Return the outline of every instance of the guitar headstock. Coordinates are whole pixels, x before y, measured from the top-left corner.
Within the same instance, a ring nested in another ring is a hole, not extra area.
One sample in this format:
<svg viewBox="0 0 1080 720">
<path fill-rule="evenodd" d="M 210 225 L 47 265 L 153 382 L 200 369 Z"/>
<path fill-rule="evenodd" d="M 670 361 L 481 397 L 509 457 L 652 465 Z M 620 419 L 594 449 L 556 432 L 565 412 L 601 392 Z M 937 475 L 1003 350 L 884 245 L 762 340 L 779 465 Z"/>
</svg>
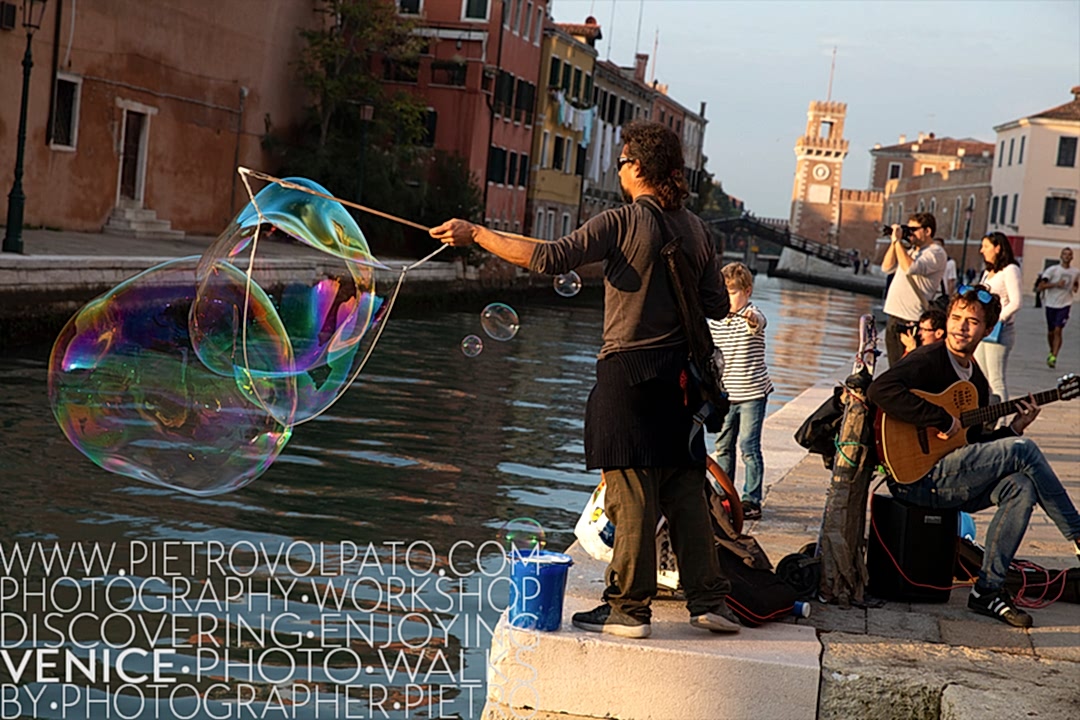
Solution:
<svg viewBox="0 0 1080 720">
<path fill-rule="evenodd" d="M 1080 376 L 1070 373 L 1061 378 L 1058 382 L 1057 389 L 1061 400 L 1070 400 L 1080 396 Z"/>
</svg>

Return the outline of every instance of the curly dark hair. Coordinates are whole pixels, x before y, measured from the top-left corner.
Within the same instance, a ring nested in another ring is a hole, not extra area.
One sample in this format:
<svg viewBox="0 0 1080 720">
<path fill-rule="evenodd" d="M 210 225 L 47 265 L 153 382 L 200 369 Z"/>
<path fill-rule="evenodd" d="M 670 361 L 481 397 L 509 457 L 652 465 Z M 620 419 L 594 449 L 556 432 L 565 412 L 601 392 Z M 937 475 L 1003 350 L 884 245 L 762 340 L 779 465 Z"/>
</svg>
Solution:
<svg viewBox="0 0 1080 720">
<path fill-rule="evenodd" d="M 642 180 L 656 191 L 659 200 L 665 211 L 681 208 L 684 200 L 689 194 L 688 184 L 684 176 L 684 161 L 681 143 L 677 135 L 668 127 L 657 122 L 634 121 L 622 129 L 622 141 L 627 147 L 627 157 L 637 161 Z"/>
</svg>

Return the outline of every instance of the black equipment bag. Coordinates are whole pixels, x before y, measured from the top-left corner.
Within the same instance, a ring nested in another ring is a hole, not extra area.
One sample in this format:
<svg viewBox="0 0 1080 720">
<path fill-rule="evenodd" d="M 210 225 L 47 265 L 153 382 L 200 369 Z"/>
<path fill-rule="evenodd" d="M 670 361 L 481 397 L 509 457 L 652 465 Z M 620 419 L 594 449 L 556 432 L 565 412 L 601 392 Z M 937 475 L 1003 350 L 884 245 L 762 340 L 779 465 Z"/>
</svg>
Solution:
<svg viewBox="0 0 1080 720">
<path fill-rule="evenodd" d="M 810 415 L 806 419 L 794 434 L 794 438 L 798 444 L 813 453 L 821 455 L 826 468 L 832 470 L 836 452 L 836 438 L 839 433 L 844 411 L 843 394 L 843 386 L 834 386 L 832 396 Z"/>
<path fill-rule="evenodd" d="M 766 622 L 779 620 L 792 614 L 797 597 L 794 590 L 773 572 L 771 563 L 764 551 L 752 536 L 736 532 L 721 498 L 708 483 L 708 497 L 719 564 L 722 572 L 730 581 L 732 589 L 726 603 L 745 626 L 756 627 Z"/>
</svg>

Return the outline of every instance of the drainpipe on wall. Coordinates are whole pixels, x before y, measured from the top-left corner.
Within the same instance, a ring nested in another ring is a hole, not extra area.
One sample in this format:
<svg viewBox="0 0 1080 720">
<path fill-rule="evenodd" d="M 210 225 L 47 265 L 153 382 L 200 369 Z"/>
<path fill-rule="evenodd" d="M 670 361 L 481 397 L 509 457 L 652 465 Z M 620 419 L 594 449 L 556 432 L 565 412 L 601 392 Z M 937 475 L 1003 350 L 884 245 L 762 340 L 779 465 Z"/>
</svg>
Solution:
<svg viewBox="0 0 1080 720">
<path fill-rule="evenodd" d="M 50 90 L 45 139 L 46 146 L 51 144 L 53 137 L 54 119 L 56 96 L 56 90 L 59 60 L 59 51 L 61 36 L 61 28 L 63 13 L 63 0 L 57 0 L 52 54 L 51 59 Z"/>
<path fill-rule="evenodd" d="M 241 86 L 239 89 L 239 101 L 235 148 L 234 149 L 233 176 L 231 187 L 229 211 L 230 216 L 227 220 L 231 219 L 232 214 L 236 212 L 235 203 L 236 188 L 238 177 L 236 170 L 239 166 L 240 145 L 243 129 L 245 101 L 249 93 L 247 86 Z"/>
<path fill-rule="evenodd" d="M 483 197 L 483 202 L 485 218 L 487 217 L 489 184 L 487 178 L 487 169 L 490 162 L 490 158 L 495 120 L 494 96 L 497 91 L 498 78 L 501 67 L 503 36 L 505 27 L 507 4 L 506 0 L 502 0 L 500 4 L 499 36 L 496 56 L 496 72 L 493 84 L 492 95 L 488 98 L 489 116 L 489 132 L 483 180 L 484 184 Z"/>
</svg>

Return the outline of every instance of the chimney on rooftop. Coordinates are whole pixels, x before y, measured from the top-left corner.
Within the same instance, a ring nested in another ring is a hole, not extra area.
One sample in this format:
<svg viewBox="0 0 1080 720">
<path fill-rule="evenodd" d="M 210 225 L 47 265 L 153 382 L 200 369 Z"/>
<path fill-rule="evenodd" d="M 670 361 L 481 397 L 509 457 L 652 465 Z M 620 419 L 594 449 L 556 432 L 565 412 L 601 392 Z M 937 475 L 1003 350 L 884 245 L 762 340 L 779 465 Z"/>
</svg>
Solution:
<svg viewBox="0 0 1080 720">
<path fill-rule="evenodd" d="M 1080 85 L 1072 87 L 1070 91 L 1074 96 L 1074 100 L 1080 100 Z"/>
<path fill-rule="evenodd" d="M 701 100 L 700 105 L 700 111 L 699 113 L 702 118 L 705 118 L 706 112 L 706 102 Z"/>
<path fill-rule="evenodd" d="M 921 143 L 922 142 L 926 139 L 926 137 L 925 133 L 921 132 L 918 133 L 918 138 L 917 142 Z"/>
<path fill-rule="evenodd" d="M 645 53 L 637 53 L 635 56 L 635 64 L 634 77 L 637 82 L 644 84 L 646 71 L 649 59 L 649 55 Z"/>
<path fill-rule="evenodd" d="M 899 144 L 903 144 L 906 143 L 907 139 L 905 134 L 901 134 L 900 136 L 899 134 Z"/>
</svg>

